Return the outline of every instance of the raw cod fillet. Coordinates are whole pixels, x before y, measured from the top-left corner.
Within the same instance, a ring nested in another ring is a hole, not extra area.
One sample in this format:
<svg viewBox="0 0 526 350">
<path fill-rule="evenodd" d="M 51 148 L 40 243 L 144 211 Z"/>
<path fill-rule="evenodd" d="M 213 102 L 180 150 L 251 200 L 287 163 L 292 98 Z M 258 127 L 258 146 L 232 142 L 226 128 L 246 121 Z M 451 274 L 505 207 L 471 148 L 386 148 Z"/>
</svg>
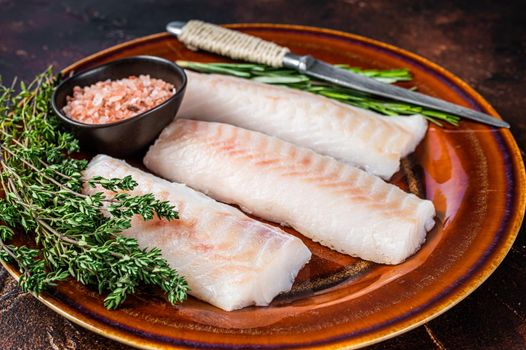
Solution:
<svg viewBox="0 0 526 350">
<path fill-rule="evenodd" d="M 409 194 L 371 174 L 305 148 L 298 147 L 277 138 L 225 124 L 179 119 L 168 126 L 149 150 L 143 162 L 151 170 L 167 179 L 184 183 L 223 202 L 238 204 L 243 210 L 268 220 L 289 225 L 311 239 L 340 252 L 379 263 L 398 264 L 417 251 L 425 239 L 426 234 L 434 225 L 435 210 L 431 201 L 420 199 L 413 194 Z"/>
<path fill-rule="evenodd" d="M 190 294 L 224 310 L 229 311 L 252 305 L 268 305 L 277 294 L 290 289 L 299 270 L 309 261 L 311 254 L 301 240 L 285 233 L 280 229 L 249 218 L 239 210 L 214 200 L 181 184 L 171 183 L 133 167 L 122 161 L 103 155 L 98 155 L 90 163 L 84 175 L 88 178 L 98 175 L 110 178 L 131 175 L 138 185 L 131 193 L 137 195 L 152 193 L 159 199 L 167 200 L 178 209 L 180 219 L 171 221 L 155 219 L 145 222 L 139 217 L 133 219 L 131 228 L 123 232 L 124 235 L 136 238 L 142 248 L 158 247 L 169 264 L 185 277 L 191 289 Z M 85 192 L 92 193 L 106 190 L 85 186 Z"/>
<path fill-rule="evenodd" d="M 400 159 L 413 151 L 425 135 L 427 124 L 425 118 L 419 115 L 399 117 L 385 117 L 373 112 L 343 104 L 325 97 L 288 88 L 260 83 L 244 79 L 220 75 L 198 73 L 187 71 L 188 81 L 185 96 L 178 114 L 182 118 L 226 123 L 278 137 L 292 143 L 338 159 L 386 179 L 390 178 L 399 168 Z"/>
</svg>

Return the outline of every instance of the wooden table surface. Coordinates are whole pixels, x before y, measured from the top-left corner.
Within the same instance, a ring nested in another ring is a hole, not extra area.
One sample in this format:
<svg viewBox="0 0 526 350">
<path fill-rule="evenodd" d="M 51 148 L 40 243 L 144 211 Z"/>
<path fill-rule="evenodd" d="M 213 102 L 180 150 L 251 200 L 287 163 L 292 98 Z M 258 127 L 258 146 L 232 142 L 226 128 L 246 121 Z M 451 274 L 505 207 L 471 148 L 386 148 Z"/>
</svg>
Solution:
<svg viewBox="0 0 526 350">
<path fill-rule="evenodd" d="M 217 23 L 250 22 L 293 23 L 331 28 L 371 37 L 417 53 L 445 67 L 466 81 L 485 97 L 512 126 L 512 131 L 523 153 L 526 139 L 526 5 L 523 0 L 501 2 L 493 1 L 438 1 L 434 0 L 370 1 L 349 0 L 345 1 L 266 0 L 248 1 L 118 1 L 101 0 L 61 1 L 39 0 L 30 1 L 0 0 L 0 73 L 7 82 L 16 75 L 27 80 L 50 64 L 61 68 L 93 52 L 130 39 L 162 31 L 168 21 L 197 18 Z M 452 309 L 421 327 L 370 348 L 378 349 L 526 349 L 526 231 L 523 227 L 508 256 L 490 278 L 472 294 Z M 0 268 L 0 349 L 74 349 L 105 350 L 124 349 L 128 347 L 89 332 L 53 312 L 30 295 L 22 294 L 4 268 Z"/>
</svg>

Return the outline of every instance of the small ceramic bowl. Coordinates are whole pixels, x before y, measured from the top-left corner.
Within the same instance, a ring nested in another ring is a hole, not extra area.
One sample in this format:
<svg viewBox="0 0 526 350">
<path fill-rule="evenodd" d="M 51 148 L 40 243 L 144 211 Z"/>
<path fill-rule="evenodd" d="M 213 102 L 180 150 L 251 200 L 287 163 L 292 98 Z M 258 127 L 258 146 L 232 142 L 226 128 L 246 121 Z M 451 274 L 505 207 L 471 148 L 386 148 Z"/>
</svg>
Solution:
<svg viewBox="0 0 526 350">
<path fill-rule="evenodd" d="M 162 58 L 151 56 L 136 56 L 113 61 L 79 73 L 61 82 L 55 90 L 52 99 L 52 107 L 64 124 L 80 141 L 82 148 L 93 152 L 102 153 L 117 157 L 126 157 L 140 152 L 153 142 L 163 128 L 173 120 L 182 101 L 185 91 L 187 79 L 183 69 L 172 62 Z M 108 79 L 115 80 L 129 77 L 131 75 L 147 74 L 154 78 L 161 79 L 174 85 L 176 91 L 174 95 L 161 104 L 147 111 L 117 122 L 105 124 L 87 124 L 72 119 L 65 115 L 63 108 L 67 102 L 67 96 L 72 96 L 74 86 L 84 87 Z"/>
</svg>

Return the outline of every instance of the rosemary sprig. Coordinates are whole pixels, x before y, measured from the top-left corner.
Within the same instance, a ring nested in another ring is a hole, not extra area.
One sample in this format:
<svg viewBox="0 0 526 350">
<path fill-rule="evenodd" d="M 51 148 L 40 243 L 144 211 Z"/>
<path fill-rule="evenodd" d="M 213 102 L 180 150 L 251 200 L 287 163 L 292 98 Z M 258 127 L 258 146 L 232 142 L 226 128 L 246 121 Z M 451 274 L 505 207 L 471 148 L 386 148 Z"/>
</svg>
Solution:
<svg viewBox="0 0 526 350">
<path fill-rule="evenodd" d="M 442 121 L 457 126 L 460 118 L 454 115 L 415 105 L 376 97 L 354 90 L 334 85 L 326 82 L 313 79 L 294 70 L 285 68 L 275 68 L 259 64 L 241 63 L 206 63 L 187 61 L 176 61 L 181 67 L 204 73 L 211 73 L 229 75 L 254 80 L 263 83 L 281 85 L 321 95 L 351 105 L 365 109 L 374 111 L 387 116 L 420 114 L 424 116 L 430 121 L 442 127 Z M 338 67 L 387 83 L 403 82 L 412 80 L 412 76 L 408 69 L 403 68 L 386 70 L 362 69 L 339 63 Z"/>
<path fill-rule="evenodd" d="M 95 286 L 100 293 L 107 293 L 104 303 L 110 310 L 117 307 L 142 284 L 156 285 L 165 292 L 169 301 L 173 303 L 182 301 L 186 298 L 188 287 L 184 278 L 168 265 L 158 249 L 146 250 L 140 248 L 136 240 L 118 234 L 129 227 L 133 216 L 140 215 L 145 221 L 157 217 L 169 220 L 177 219 L 177 211 L 167 202 L 159 201 L 150 194 L 142 196 L 133 196 L 122 193 L 107 199 L 102 192 L 89 196 L 80 192 L 84 182 L 89 186 L 99 186 L 111 191 L 130 191 L 138 184 L 129 176 L 122 179 L 107 179 L 100 177 L 82 179 L 82 171 L 88 166 L 86 161 L 72 158 L 71 154 L 78 151 L 78 142 L 71 134 L 61 131 L 58 120 L 51 111 L 49 102 L 55 82 L 55 78 L 50 68 L 28 85 L 21 83 L 18 92 L 11 86 L 0 85 L 0 140 L 2 144 L 0 163 L 1 168 L 0 181 L 5 197 L 0 199 L 0 259 L 7 262 L 16 263 L 21 274 L 19 284 L 22 290 L 38 294 L 48 287 L 71 276 L 83 284 Z M 23 231 L 34 239 L 35 244 L 30 247 L 10 244 L 16 230 Z M 103 215 L 102 208 L 110 215 Z"/>
</svg>

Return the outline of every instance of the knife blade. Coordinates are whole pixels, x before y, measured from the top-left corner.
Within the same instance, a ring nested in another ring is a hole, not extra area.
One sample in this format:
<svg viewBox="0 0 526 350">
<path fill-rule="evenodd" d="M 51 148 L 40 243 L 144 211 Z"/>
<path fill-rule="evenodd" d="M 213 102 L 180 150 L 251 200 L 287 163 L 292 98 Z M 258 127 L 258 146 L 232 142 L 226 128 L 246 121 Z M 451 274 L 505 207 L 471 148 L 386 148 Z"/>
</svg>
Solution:
<svg viewBox="0 0 526 350">
<path fill-rule="evenodd" d="M 295 55 L 288 50 L 277 45 L 249 35 L 199 21 L 192 20 L 188 22 L 172 22 L 167 25 L 167 31 L 176 36 L 182 41 L 189 46 L 228 56 L 235 59 L 243 59 L 255 62 L 293 69 L 301 73 L 311 77 L 365 93 L 434 109 L 452 114 L 468 119 L 497 127 L 510 128 L 509 123 L 481 112 L 454 104 L 443 100 L 379 81 L 341 69 L 308 55 L 304 56 Z M 263 48 L 275 52 L 274 56 L 256 53 Z M 191 28 L 187 29 L 187 24 L 191 24 Z M 194 31 L 186 34 L 185 30 Z"/>
</svg>

